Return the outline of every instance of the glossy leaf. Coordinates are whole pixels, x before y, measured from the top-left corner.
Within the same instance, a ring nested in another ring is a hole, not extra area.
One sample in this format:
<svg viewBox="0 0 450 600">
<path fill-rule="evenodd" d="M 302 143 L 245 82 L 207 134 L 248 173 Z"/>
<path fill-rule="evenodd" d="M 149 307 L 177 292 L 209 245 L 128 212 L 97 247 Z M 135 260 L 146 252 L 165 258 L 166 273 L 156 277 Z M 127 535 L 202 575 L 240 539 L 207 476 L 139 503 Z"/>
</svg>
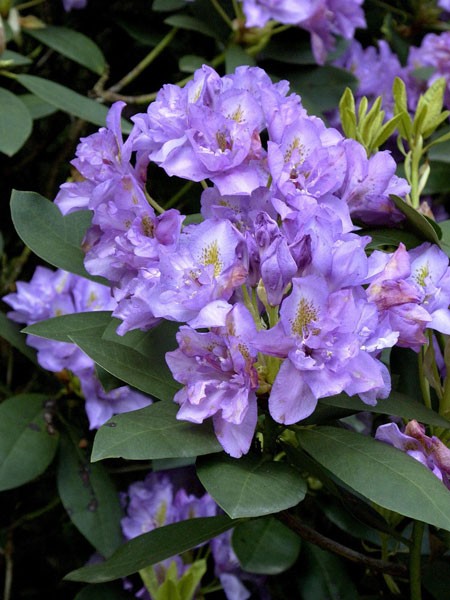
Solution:
<svg viewBox="0 0 450 600">
<path fill-rule="evenodd" d="M 423 423 L 445 428 L 450 429 L 450 421 L 444 418 L 437 413 L 405 395 L 398 392 L 392 392 L 388 398 L 378 400 L 375 406 L 368 405 L 364 403 L 356 396 L 350 397 L 344 394 L 321 399 L 320 403 L 325 405 L 346 408 L 356 411 L 363 411 L 402 417 L 409 420 L 415 419 Z"/>
<path fill-rule="evenodd" d="M 164 20 L 165 24 L 182 29 L 191 30 L 200 33 L 209 37 L 214 37 L 214 33 L 212 32 L 210 27 L 204 22 L 194 17 L 187 15 L 181 14 L 177 14 L 169 17 Z"/>
<path fill-rule="evenodd" d="M 28 138 L 32 130 L 32 118 L 26 106 L 19 97 L 4 88 L 0 88 L 0 152 L 10 156 L 14 155 L 23 145 Z"/>
<path fill-rule="evenodd" d="M 366 247 L 367 250 L 370 250 L 388 247 L 398 247 L 399 243 L 403 243 L 407 249 L 411 249 L 421 244 L 422 240 L 418 236 L 407 230 L 376 228 L 378 229 L 365 229 L 360 231 L 365 235 L 369 235 L 372 239 Z"/>
<path fill-rule="evenodd" d="M 14 347 L 35 364 L 37 364 L 36 351 L 25 343 L 25 335 L 21 331 L 21 327 L 17 324 L 9 320 L 4 313 L 0 312 L 0 337 L 7 341 Z"/>
<path fill-rule="evenodd" d="M 62 502 L 71 520 L 79 530 L 91 543 L 101 555 L 109 557 L 122 542 L 120 522 L 122 514 L 118 493 L 103 465 L 99 464 L 90 464 L 86 453 L 74 444 L 70 437 L 62 436 L 57 478 L 58 491 Z"/>
<path fill-rule="evenodd" d="M 122 381 L 160 400 L 172 400 L 175 393 L 180 389 L 180 385 L 173 379 L 170 371 L 165 361 L 165 351 L 175 348 L 176 344 L 174 333 L 177 327 L 172 323 L 165 323 L 147 332 L 135 331 L 130 332 L 124 336 L 118 336 L 114 331 L 116 324 L 112 323 L 113 327 L 107 327 L 102 339 L 97 333 L 80 333 L 72 334 L 68 337 L 75 343 L 98 364 L 104 369 Z"/>
<path fill-rule="evenodd" d="M 245 572 L 272 575 L 282 573 L 294 564 L 300 551 L 301 541 L 300 537 L 274 517 L 263 517 L 242 523 L 235 528 L 232 535 L 232 544 L 241 566 Z"/>
<path fill-rule="evenodd" d="M 27 108 L 33 120 L 37 120 L 48 116 L 56 112 L 57 109 L 53 106 L 39 98 L 30 92 L 25 94 L 21 94 L 19 97 Z"/>
<path fill-rule="evenodd" d="M 118 457 L 134 460 L 157 459 L 191 457 L 218 452 L 222 449 L 216 438 L 210 423 L 198 424 L 177 420 L 176 415 L 179 407 L 175 403 L 163 401 L 135 411 L 116 415 L 98 430 L 94 442 L 92 461 Z"/>
<path fill-rule="evenodd" d="M 167 12 L 181 8 L 185 6 L 185 0 L 153 0 L 152 10 L 154 11 Z"/>
<path fill-rule="evenodd" d="M 347 572 L 343 561 L 336 556 L 311 544 L 304 543 L 302 547 L 301 561 L 302 567 L 300 577 L 300 590 L 302 600 L 316 600 L 320 598 L 331 600 L 359 600 L 360 596 L 351 577 Z"/>
<path fill-rule="evenodd" d="M 95 565 L 86 566 L 71 572 L 64 579 L 72 581 L 82 581 L 92 583 L 100 583 L 128 576 L 146 567 L 186 551 L 221 534 L 238 524 L 224 515 L 213 517 L 195 518 L 160 527 L 149 532 L 132 539 L 118 548 L 114 554 L 105 562 Z"/>
<path fill-rule="evenodd" d="M 124 591 L 122 585 L 107 583 L 104 584 L 97 584 L 85 586 L 75 597 L 74 600 L 130 600 L 130 595 Z"/>
<path fill-rule="evenodd" d="M 91 331 L 95 329 L 101 328 L 102 332 L 111 321 L 111 312 L 105 311 L 92 311 L 94 312 L 76 313 L 56 317 L 41 321 L 24 328 L 23 332 L 29 334 L 48 339 L 65 342 L 72 342 L 68 334 L 74 334 L 80 332 Z"/>
<path fill-rule="evenodd" d="M 56 82 L 32 75 L 21 74 L 17 76 L 18 82 L 31 92 L 49 104 L 60 110 L 99 126 L 105 126 L 106 117 L 108 110 L 105 106 L 94 100 L 80 94 Z M 132 124 L 122 119 L 122 128 L 124 133 L 130 133 Z"/>
<path fill-rule="evenodd" d="M 284 463 L 280 462 L 265 461 L 248 455 L 237 460 L 223 454 L 221 455 L 202 458 L 197 461 L 197 473 L 204 487 L 228 515 L 233 518 L 262 516 L 278 512 L 296 505 L 304 499 L 306 492 L 306 484 L 295 469 Z"/>
<path fill-rule="evenodd" d="M 12 67 L 20 66 L 24 66 L 32 64 L 32 60 L 25 56 L 19 53 L 6 49 L 0 54 L 0 64 L 1 68 L 6 67 L 9 69 Z"/>
<path fill-rule="evenodd" d="M 102 75 L 106 67 L 106 62 L 101 50 L 90 38 L 79 32 L 65 27 L 57 26 L 48 26 L 44 28 L 34 29 L 27 29 L 26 33 L 40 42 L 97 74 Z"/>
<path fill-rule="evenodd" d="M 325 66 L 318 68 L 307 68 L 290 72 L 284 74 L 285 78 L 290 81 L 292 91 L 298 92 L 301 95 L 302 103 L 308 111 L 319 115 L 326 111 L 336 108 L 342 95 L 347 87 L 354 88 L 357 83 L 356 78 L 348 72 L 331 66 Z"/>
<path fill-rule="evenodd" d="M 409 229 L 414 233 L 420 236 L 423 240 L 432 242 L 439 245 L 440 236 L 438 234 L 439 228 L 437 224 L 433 223 L 433 224 L 423 215 L 408 204 L 401 198 L 395 195 L 390 195 L 391 198 L 399 210 L 406 216 Z"/>
<path fill-rule="evenodd" d="M 63 216 L 56 205 L 37 193 L 14 190 L 11 196 L 11 216 L 17 232 L 25 244 L 38 256 L 54 266 L 99 282 L 104 283 L 103 279 L 90 276 L 84 268 L 84 254 L 81 248 L 82 240 L 91 220 L 91 213 L 87 211 L 79 211 Z"/>
<path fill-rule="evenodd" d="M 5 490 L 17 487 L 34 479 L 43 473 L 52 461 L 56 451 L 59 437 L 57 433 L 50 434 L 47 430 L 47 423 L 44 417 L 44 404 L 49 396 L 42 394 L 25 394 L 12 397 L 0 403 L 0 490 Z"/>
<path fill-rule="evenodd" d="M 297 436 L 302 448 L 306 451 L 318 462 L 358 493 L 381 506 L 404 515 L 450 531 L 450 494 L 440 480 L 418 461 L 389 445 L 347 430 L 330 427 L 319 427 L 315 429 L 301 431 Z"/>
</svg>

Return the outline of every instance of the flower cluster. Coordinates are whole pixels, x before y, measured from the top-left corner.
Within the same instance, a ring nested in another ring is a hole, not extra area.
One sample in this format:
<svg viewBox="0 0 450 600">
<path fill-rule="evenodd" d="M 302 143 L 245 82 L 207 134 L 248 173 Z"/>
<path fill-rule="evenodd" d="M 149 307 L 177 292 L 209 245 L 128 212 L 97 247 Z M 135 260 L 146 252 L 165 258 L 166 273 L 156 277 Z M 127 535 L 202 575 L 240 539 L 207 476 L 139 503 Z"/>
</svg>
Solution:
<svg viewBox="0 0 450 600">
<path fill-rule="evenodd" d="M 287 82 L 272 83 L 263 69 L 240 66 L 233 74 L 220 77 L 211 67 L 203 67 L 183 89 L 173 85 L 164 86 L 145 114 L 135 115 L 133 131 L 123 143 L 120 131 L 121 102 L 112 106 L 106 128 L 80 142 L 74 164 L 85 180 L 64 184 L 56 200 L 63 213 L 87 207 L 93 211 L 93 224 L 85 238 L 87 270 L 110 279 L 117 304 L 113 314 L 123 320 L 117 332 L 149 328 L 162 319 L 184 323 L 177 336 L 179 348 L 167 354 L 167 361 L 175 379 L 184 385 L 174 398 L 180 406 L 178 418 L 200 423 L 211 417 L 220 443 L 231 456 L 238 457 L 249 451 L 257 423 L 257 398 L 267 398 L 270 415 L 279 423 L 292 424 L 312 414 L 320 398 L 344 392 L 371 404 L 390 393 L 390 377 L 380 357 L 381 350 L 397 344 L 417 350 L 427 341 L 423 331 L 428 327 L 450 334 L 448 259 L 439 248 L 426 244 L 409 252 L 402 246 L 394 253 L 365 251 L 370 238 L 356 233 L 355 220 L 371 224 L 393 224 L 404 218 L 389 199 L 389 193 L 406 194 L 409 185 L 395 175 L 396 164 L 388 152 L 378 152 L 369 159 L 363 147 L 306 113 L 297 94 L 288 94 Z M 201 196 L 201 222 L 183 226 L 184 216 L 172 209 L 157 215 L 145 190 L 146 166 L 152 160 L 169 174 L 194 181 L 209 180 L 212 184 Z"/>
<path fill-rule="evenodd" d="M 435 436 L 430 437 L 425 434 L 425 428 L 414 419 L 406 425 L 403 434 L 395 423 L 389 423 L 378 427 L 375 437 L 379 440 L 389 444 L 405 452 L 420 462 L 425 466 L 444 483 L 447 488 L 450 489 L 450 451 L 440 439 Z"/>
<path fill-rule="evenodd" d="M 88 280 L 82 277 L 60 270 L 54 271 L 38 266 L 30 282 L 17 282 L 17 291 L 1 298 L 14 309 L 7 314 L 14 321 L 28 325 L 47 319 L 67 314 L 103 310 L 112 310 L 116 304 L 112 298 L 108 287 Z M 99 427 L 114 414 L 126 412 L 147 406 L 151 402 L 149 398 L 125 386 L 106 392 L 95 374 L 95 363 L 73 343 L 49 340 L 32 335 L 27 335 L 27 343 L 38 351 L 37 356 L 39 364 L 48 371 L 57 372 L 67 369 L 79 378 L 81 389 L 86 402 L 86 411 L 91 429 Z"/>
<path fill-rule="evenodd" d="M 314 56 L 319 64 L 323 64 L 329 51 L 334 47 L 335 36 L 339 36 L 349 40 L 352 39 L 356 28 L 366 28 L 366 22 L 362 8 L 363 0 L 320 0 L 304 2 L 293 0 L 242 0 L 242 5 L 247 27 L 263 27 L 271 20 L 284 24 L 294 25 L 309 32 L 311 36 L 311 43 Z"/>
<path fill-rule="evenodd" d="M 210 495 L 206 493 L 200 496 L 187 492 L 183 483 L 183 473 L 172 472 L 152 472 L 143 480 L 130 485 L 127 492 L 122 494 L 122 503 L 126 513 L 121 522 L 123 535 L 127 541 L 162 526 L 193 518 L 214 516 L 220 513 L 219 507 Z M 263 582 L 262 578 L 243 572 L 231 545 L 231 532 L 226 532 L 208 542 L 214 563 L 214 575 L 219 579 L 228 600 L 246 600 L 251 594 L 242 581 L 246 581 L 261 586 Z M 165 581 L 168 569 L 175 563 L 178 578 L 182 577 L 191 564 L 184 557 L 177 555 L 155 565 L 153 569 L 159 585 Z M 152 598 L 144 588 L 135 595 L 141 598 Z M 266 597 L 261 587 L 261 598 Z"/>
<path fill-rule="evenodd" d="M 392 91 L 392 87 L 396 77 L 402 78 L 407 86 L 409 108 L 412 112 L 417 105 L 419 96 L 437 79 L 443 77 L 446 81 L 446 92 L 444 98 L 444 105 L 450 108 L 450 32 L 445 32 L 438 34 L 430 33 L 424 37 L 420 46 L 410 46 L 405 67 L 401 65 L 398 57 L 390 48 L 387 42 L 383 40 L 378 41 L 378 48 L 371 46 L 365 48 L 356 40 L 352 40 L 345 52 L 334 61 L 334 65 L 349 71 L 357 77 L 358 81 L 357 98 L 365 96 L 372 101 L 380 95 L 383 99 L 383 109 L 386 113 L 387 118 L 391 118 L 393 114 L 394 101 Z"/>
</svg>

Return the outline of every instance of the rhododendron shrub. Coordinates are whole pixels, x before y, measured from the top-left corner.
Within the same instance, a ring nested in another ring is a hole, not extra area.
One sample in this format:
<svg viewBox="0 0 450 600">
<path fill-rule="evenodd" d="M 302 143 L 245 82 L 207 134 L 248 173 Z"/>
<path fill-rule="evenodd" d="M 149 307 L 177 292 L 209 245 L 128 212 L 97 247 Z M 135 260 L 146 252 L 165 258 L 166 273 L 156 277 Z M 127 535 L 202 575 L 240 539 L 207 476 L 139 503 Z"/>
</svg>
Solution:
<svg viewBox="0 0 450 600">
<path fill-rule="evenodd" d="M 22 6 L 0 8 L 12 33 L 17 22 L 32 42 L 31 61 L 41 51 L 34 40 L 101 78 L 82 91 L 33 73 L 16 72 L 17 55 L 5 54 L 4 71 L 34 97 L 19 100 L 37 121 L 57 109 L 72 114 L 67 148 L 54 158 L 57 168 L 46 182 L 52 192 L 24 191 L 19 180 L 9 200 L 14 231 L 0 240 L 15 258 L 2 260 L 0 336 L 4 339 L 5 377 L 0 382 L 0 489 L 14 515 L 5 527 L 5 541 L 58 512 L 64 531 L 76 541 L 61 549 L 60 588 L 64 597 L 140 598 L 158 600 L 376 597 L 445 598 L 444 583 L 450 525 L 450 384 L 448 379 L 450 322 L 450 223 L 448 219 L 448 67 L 445 60 L 447 3 L 433 2 L 420 13 L 355 1 L 278 2 L 258 1 L 155 0 L 150 8 L 110 5 L 115 18 L 102 26 L 109 66 L 99 47 L 70 24 L 91 30 L 99 9 L 95 2 L 66 2 L 54 9 L 59 25 L 45 26 L 45 13 L 31 19 Z M 16 544 L 4 543 L 6 599 L 19 587 L 11 575 Z M 130 36 L 136 56 L 127 56 L 121 38 Z M 5 44 L 21 44 L 19 37 L 7 34 Z M 16 86 L 4 97 L 16 103 Z M 54 593 L 43 586 L 33 597 Z M 125 59 L 135 62 L 124 75 Z M 26 248 L 16 256 L 20 237 Z M 120 48 L 121 64 L 112 62 Z"/>
</svg>

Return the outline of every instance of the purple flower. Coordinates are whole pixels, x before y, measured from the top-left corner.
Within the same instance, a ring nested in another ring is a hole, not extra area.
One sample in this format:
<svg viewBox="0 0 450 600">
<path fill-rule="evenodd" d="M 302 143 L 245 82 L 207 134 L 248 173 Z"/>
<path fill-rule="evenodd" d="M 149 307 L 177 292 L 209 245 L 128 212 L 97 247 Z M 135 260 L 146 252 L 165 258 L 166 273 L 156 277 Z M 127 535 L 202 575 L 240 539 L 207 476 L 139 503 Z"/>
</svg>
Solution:
<svg viewBox="0 0 450 600">
<path fill-rule="evenodd" d="M 72 10 L 73 9 L 81 9 L 85 8 L 87 4 L 87 0 L 63 0 L 63 6 L 65 11 L 68 12 Z"/>
<path fill-rule="evenodd" d="M 38 266 L 30 282 L 17 282 L 17 291 L 2 298 L 14 309 L 7 314 L 12 320 L 29 325 L 45 319 L 73 313 L 103 310 L 112 310 L 116 305 L 108 287 L 88 280 L 76 275 L 60 270 L 55 271 Z M 141 408 L 151 403 L 151 398 L 124 386 L 105 393 L 95 374 L 93 361 L 74 344 L 46 339 L 28 334 L 26 343 L 38 351 L 38 362 L 44 368 L 55 373 L 67 369 L 79 378 L 82 391 L 86 401 L 86 411 L 91 429 L 99 427 L 113 415 Z"/>
<path fill-rule="evenodd" d="M 177 337 L 179 348 L 166 354 L 166 359 L 175 379 L 185 386 L 176 394 L 174 400 L 181 406 L 176 418 L 199 423 L 211 417 L 213 421 L 215 432 L 225 451 L 232 456 L 237 458 L 248 452 L 256 426 L 257 414 L 256 396 L 255 392 L 258 387 L 258 376 L 254 366 L 256 359 L 256 353 L 251 343 L 257 331 L 251 316 L 242 304 L 238 303 L 227 313 L 221 313 L 216 319 L 222 318 L 224 324 L 206 333 L 200 333 L 187 326 L 181 327 Z"/>
<path fill-rule="evenodd" d="M 282 302 L 279 323 L 269 330 L 259 332 L 256 346 L 258 350 L 284 359 L 273 382 L 269 400 L 269 409 L 272 416 L 277 422 L 291 424 L 307 417 L 314 411 L 318 399 L 345 391 L 350 395 L 359 394 L 364 401 L 373 404 L 377 397 L 386 397 L 390 390 L 389 377 L 383 364 L 372 356 L 371 352 L 382 347 L 385 342 L 375 336 L 378 325 L 376 311 L 362 297 L 357 288 L 353 291 L 349 288 L 332 292 L 324 277 L 319 275 L 309 275 L 292 280 L 292 293 Z"/>
<path fill-rule="evenodd" d="M 392 52 L 387 42 L 383 40 L 378 40 L 378 48 L 374 46 L 363 47 L 358 41 L 352 40 L 344 54 L 334 61 L 335 66 L 348 70 L 358 79 L 357 98 L 365 96 L 373 102 L 378 96 L 382 96 L 383 102 L 382 106 L 388 118 L 392 118 L 394 102 L 392 94 L 392 86 L 396 77 L 405 78 L 404 70 L 396 54 Z"/>
<path fill-rule="evenodd" d="M 425 427 L 414 420 L 407 423 L 403 434 L 395 423 L 389 423 L 378 427 L 375 436 L 376 439 L 389 444 L 405 452 L 420 462 L 442 481 L 447 488 L 450 489 L 450 450 L 442 443 L 440 439 L 434 436 L 430 437 L 425 434 Z"/>
<path fill-rule="evenodd" d="M 450 333 L 450 317 L 448 309 L 450 298 L 448 257 L 435 245 L 425 243 L 407 253 L 403 244 L 392 254 L 375 251 L 370 258 L 370 284 L 367 290 L 368 298 L 377 305 L 379 310 L 389 321 L 391 329 L 399 333 L 398 346 L 409 347 L 416 351 L 428 340 L 424 334 L 426 328 L 432 328 L 443 333 Z"/>
<path fill-rule="evenodd" d="M 173 472 L 152 472 L 142 481 L 131 484 L 127 492 L 120 495 L 127 515 L 121 521 L 123 535 L 128 540 L 162 526 L 192 518 L 214 516 L 219 513 L 219 508 L 210 495 L 206 493 L 200 496 L 188 492 L 184 487 L 187 474 Z M 227 532 L 210 541 L 215 567 L 215 574 L 219 579 L 224 589 L 225 597 L 229 600 L 245 600 L 251 596 L 241 580 L 242 578 L 261 584 L 261 579 L 245 573 L 240 569 L 238 561 L 231 547 L 231 532 Z M 167 568 L 175 561 L 179 579 L 189 567 L 189 563 L 185 562 L 186 557 L 175 556 L 153 566 L 159 586 L 165 581 Z M 150 597 L 143 589 L 136 596 L 146 598 Z"/>
<path fill-rule="evenodd" d="M 408 87 L 408 100 L 411 110 L 415 109 L 419 95 L 425 91 L 435 80 L 441 77 L 445 78 L 446 82 L 446 89 L 444 97 L 444 104 L 447 108 L 450 107 L 450 32 L 446 31 L 439 34 L 429 33 L 423 39 L 420 47 L 411 47 L 408 56 L 407 69 L 408 77 L 406 82 Z M 428 69 L 433 72 L 425 80 L 416 76 L 416 70 L 424 68 Z"/>
</svg>

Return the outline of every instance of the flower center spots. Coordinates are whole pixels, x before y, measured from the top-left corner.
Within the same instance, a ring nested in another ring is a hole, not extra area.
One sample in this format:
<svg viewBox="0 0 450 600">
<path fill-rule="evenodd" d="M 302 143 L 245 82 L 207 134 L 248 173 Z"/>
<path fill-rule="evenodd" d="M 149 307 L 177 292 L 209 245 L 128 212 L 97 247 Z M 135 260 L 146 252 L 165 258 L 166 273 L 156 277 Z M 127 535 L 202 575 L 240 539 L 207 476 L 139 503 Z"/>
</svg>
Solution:
<svg viewBox="0 0 450 600">
<path fill-rule="evenodd" d="M 318 314 L 312 302 L 305 299 L 306 298 L 301 298 L 297 308 L 297 312 L 295 318 L 291 322 L 292 332 L 300 336 L 305 336 L 309 334 L 309 325 L 317 319 Z M 319 333 L 319 329 L 314 329 L 312 333 L 315 334 Z"/>
<path fill-rule="evenodd" d="M 200 261 L 204 266 L 213 265 L 214 267 L 214 276 L 217 277 L 219 276 L 222 270 L 223 266 L 221 259 L 217 241 L 214 241 L 202 250 Z"/>
<path fill-rule="evenodd" d="M 153 238 L 154 236 L 154 226 L 153 222 L 148 215 L 144 215 L 141 222 L 143 233 L 148 237 Z"/>
<path fill-rule="evenodd" d="M 242 123 L 244 119 L 243 120 L 244 113 L 240 105 L 239 105 L 235 111 L 235 112 L 230 115 L 227 117 L 233 120 L 237 123 Z"/>
<path fill-rule="evenodd" d="M 301 164 L 302 160 L 303 153 L 303 147 L 300 142 L 300 138 L 295 138 L 292 142 L 288 147 L 284 155 L 284 160 L 286 164 L 290 161 L 295 150 L 297 150 L 299 155 L 300 159 L 296 164 Z"/>
<path fill-rule="evenodd" d="M 425 280 L 426 278 L 429 274 L 429 266 L 427 262 L 426 265 L 424 265 L 417 270 L 414 275 L 414 280 L 415 278 L 416 283 L 422 287 L 425 287 Z"/>
<path fill-rule="evenodd" d="M 227 140 L 227 136 L 224 132 L 218 131 L 216 134 L 216 139 L 219 147 L 222 152 L 224 152 L 228 149 L 232 149 L 232 143 Z"/>
<path fill-rule="evenodd" d="M 97 294 L 96 296 L 95 292 L 91 292 L 89 295 L 87 303 L 88 307 L 92 307 L 95 303 L 97 300 Z"/>
</svg>

